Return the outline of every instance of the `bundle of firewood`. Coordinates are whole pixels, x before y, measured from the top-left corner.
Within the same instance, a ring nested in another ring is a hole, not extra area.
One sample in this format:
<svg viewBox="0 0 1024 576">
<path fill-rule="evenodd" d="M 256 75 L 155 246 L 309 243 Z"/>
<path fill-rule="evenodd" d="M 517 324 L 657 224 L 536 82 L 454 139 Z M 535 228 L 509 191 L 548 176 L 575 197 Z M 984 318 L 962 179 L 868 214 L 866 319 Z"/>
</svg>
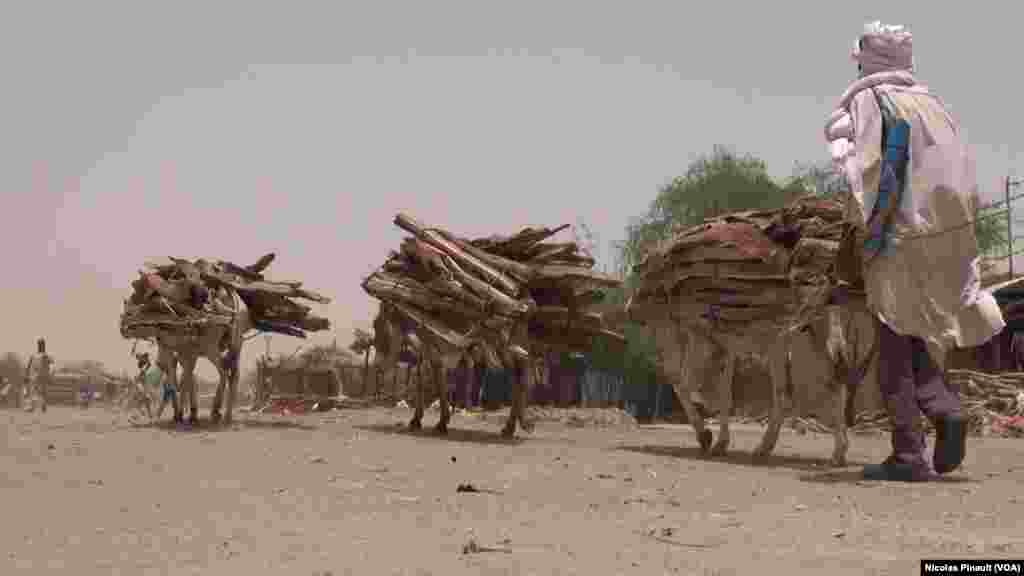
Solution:
<svg viewBox="0 0 1024 576">
<path fill-rule="evenodd" d="M 1024 422 L 1020 421 L 1024 414 L 1024 373 L 987 373 L 961 369 L 951 369 L 947 371 L 948 385 L 959 392 L 964 410 L 969 414 L 972 432 L 981 435 L 1024 435 Z"/>
<path fill-rule="evenodd" d="M 455 347 L 463 349 L 488 333 L 499 333 L 520 322 L 526 322 L 528 336 L 555 349 L 583 350 L 596 338 L 607 337 L 621 342 L 622 336 L 607 329 L 601 314 L 588 309 L 603 299 L 603 288 L 620 285 L 618 280 L 592 269 L 595 262 L 573 242 L 543 242 L 568 227 L 548 228 L 527 228 L 510 237 L 495 236 L 469 240 L 440 229 L 426 226 L 403 214 L 398 214 L 393 223 L 413 235 L 404 239 L 398 252 L 392 251 L 383 266 L 364 280 L 361 286 L 368 294 L 395 307 L 404 317 Z"/>
<path fill-rule="evenodd" d="M 1024 373 L 987 373 L 964 369 L 949 369 L 947 373 L 947 385 L 959 394 L 963 410 L 968 416 L 970 434 L 977 436 L 1024 437 Z M 871 433 L 891 430 L 891 421 L 884 410 L 867 410 L 856 414 L 851 433 Z M 786 423 L 797 429 L 804 428 L 823 433 L 831 433 L 831 428 L 811 418 L 802 418 Z M 932 433 L 934 429 L 933 423 L 922 415 L 921 424 L 926 432 Z M 749 420 L 763 424 L 767 422 L 768 416 L 764 415 Z"/>
<path fill-rule="evenodd" d="M 238 308 L 234 299 L 236 295 L 247 307 L 254 328 L 267 332 L 274 332 L 304 338 L 307 331 L 319 331 L 329 329 L 328 319 L 313 315 L 309 306 L 298 303 L 293 299 L 302 299 L 328 304 L 329 299 L 301 288 L 301 282 L 272 282 L 265 279 L 262 272 L 274 260 L 274 254 L 268 254 L 252 265 L 243 267 L 226 261 L 200 259 L 193 261 L 169 257 L 166 261 L 147 262 L 136 280 L 131 283 L 133 291 L 130 299 L 126 300 L 121 318 L 122 337 L 146 339 L 158 336 L 162 331 L 176 332 L 199 329 L 208 326 L 230 326 L 235 319 Z"/>
<path fill-rule="evenodd" d="M 844 205 L 839 201 L 817 197 L 805 197 L 779 209 L 732 213 L 704 220 L 701 224 L 678 231 L 646 255 L 635 268 L 640 283 L 630 302 L 630 314 L 638 320 L 663 315 L 665 306 L 671 303 L 674 310 L 695 323 L 713 325 L 719 330 L 745 330 L 753 323 L 789 324 L 809 311 L 825 304 L 837 283 L 835 264 L 844 230 Z"/>
<path fill-rule="evenodd" d="M 959 393 L 962 408 L 969 420 L 969 431 L 974 436 L 1024 437 L 1024 373 L 987 373 L 964 369 L 949 369 L 947 373 L 947 386 Z M 891 426 L 885 411 L 872 411 L 858 415 L 854 431 L 889 430 Z M 932 432 L 934 425 L 926 418 L 921 418 L 925 431 Z"/>
</svg>

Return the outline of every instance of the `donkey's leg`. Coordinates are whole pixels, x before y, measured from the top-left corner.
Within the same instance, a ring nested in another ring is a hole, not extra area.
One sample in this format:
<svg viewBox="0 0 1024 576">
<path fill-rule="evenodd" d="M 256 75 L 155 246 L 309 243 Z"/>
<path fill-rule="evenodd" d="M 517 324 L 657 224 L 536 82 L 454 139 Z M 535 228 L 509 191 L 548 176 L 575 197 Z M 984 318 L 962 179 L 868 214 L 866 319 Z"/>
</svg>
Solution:
<svg viewBox="0 0 1024 576">
<path fill-rule="evenodd" d="M 227 388 L 226 393 L 226 402 L 224 418 L 224 423 L 230 425 L 233 421 L 233 410 L 235 401 L 237 394 L 237 387 L 239 378 L 237 369 L 230 369 L 226 379 Z"/>
<path fill-rule="evenodd" d="M 521 395 L 519 394 L 520 378 L 519 370 L 520 366 L 514 353 L 508 351 L 504 352 L 506 369 L 511 369 L 512 373 L 512 404 L 510 408 L 509 416 L 502 430 L 502 436 L 508 438 L 514 437 L 517 425 L 521 418 L 520 411 L 522 409 L 521 402 Z"/>
<path fill-rule="evenodd" d="M 512 392 L 519 397 L 519 409 L 517 417 L 518 422 L 521 429 L 527 432 L 532 432 L 533 428 L 533 424 L 527 418 L 527 411 L 529 396 L 529 390 L 533 382 L 539 381 L 534 379 L 536 376 L 534 369 L 535 362 L 532 356 L 530 358 L 520 359 L 523 368 L 518 372 L 521 376 L 518 380 L 517 388 L 515 384 Z"/>
<path fill-rule="evenodd" d="M 171 384 L 172 395 L 171 396 L 172 407 L 174 415 L 173 419 L 176 424 L 179 424 L 183 422 L 183 407 L 180 400 L 181 396 L 180 388 L 177 382 L 177 378 L 175 377 Z"/>
<path fill-rule="evenodd" d="M 727 454 L 731 439 L 731 435 L 729 427 L 733 401 L 732 392 L 736 355 L 733 351 L 715 346 L 715 350 L 713 355 L 712 374 L 717 377 L 718 396 L 720 400 L 719 423 L 719 438 L 712 448 L 710 453 L 715 456 L 722 456 Z M 718 369 L 719 360 L 724 362 L 724 370 L 720 373 Z"/>
<path fill-rule="evenodd" d="M 692 333 L 688 337 L 685 346 L 677 339 L 674 343 L 677 350 L 679 363 L 670 362 L 667 368 L 675 368 L 676 374 L 671 380 L 672 387 L 687 417 L 688 422 L 693 426 L 702 453 L 707 454 L 710 450 L 713 438 L 710 430 L 706 429 L 703 416 L 698 411 L 692 399 L 691 394 L 695 386 L 699 387 L 699 383 L 696 378 L 695 364 L 701 363 L 705 360 L 701 355 L 703 341 L 696 340 L 702 336 Z"/>
<path fill-rule="evenodd" d="M 239 379 L 239 374 L 241 343 L 240 339 L 235 341 L 232 347 L 228 353 L 228 358 L 227 365 L 222 368 L 226 373 L 226 377 L 222 377 L 222 382 L 226 383 L 226 398 L 225 415 L 224 420 L 225 424 L 231 424 L 233 420 L 233 409 L 236 398 Z"/>
<path fill-rule="evenodd" d="M 771 454 L 777 442 L 784 416 L 784 396 L 786 385 L 786 362 L 789 351 L 789 340 L 787 336 L 782 336 L 768 347 L 769 355 L 770 376 L 772 395 L 772 404 L 768 424 L 760 444 L 754 452 L 754 457 L 764 457 Z"/>
<path fill-rule="evenodd" d="M 212 422 L 220 422 L 222 417 L 221 409 L 224 399 L 224 395 L 226 387 L 226 380 L 227 376 L 226 372 L 219 361 L 219 355 L 215 355 L 209 359 L 214 364 L 218 374 L 218 385 L 216 389 L 212 405 L 210 411 L 210 417 Z"/>
<path fill-rule="evenodd" d="M 446 365 L 442 358 L 438 356 L 433 363 L 433 379 L 436 384 L 439 396 L 440 418 L 438 423 L 435 428 L 436 432 L 440 434 L 447 434 L 448 430 L 448 424 L 451 416 L 448 396 L 447 375 Z"/>
<path fill-rule="evenodd" d="M 837 467 L 845 467 L 847 462 L 846 458 L 849 446 L 846 411 L 847 407 L 847 396 L 848 384 L 841 376 L 833 385 L 833 404 L 834 408 L 833 423 L 834 448 L 830 464 Z"/>
<path fill-rule="evenodd" d="M 197 359 L 194 354 L 189 353 L 184 355 L 181 359 L 182 367 L 182 378 L 183 390 L 188 398 L 190 411 L 189 416 L 189 422 L 192 424 L 198 424 L 198 403 L 194 372 Z M 182 400 L 184 403 L 184 396 Z"/>
<path fill-rule="evenodd" d="M 423 371 L 422 367 L 423 361 L 423 354 L 421 353 L 417 367 L 417 386 L 414 413 L 413 417 L 409 424 L 410 430 L 420 430 L 422 427 L 422 419 L 424 412 L 424 390 Z"/>
</svg>

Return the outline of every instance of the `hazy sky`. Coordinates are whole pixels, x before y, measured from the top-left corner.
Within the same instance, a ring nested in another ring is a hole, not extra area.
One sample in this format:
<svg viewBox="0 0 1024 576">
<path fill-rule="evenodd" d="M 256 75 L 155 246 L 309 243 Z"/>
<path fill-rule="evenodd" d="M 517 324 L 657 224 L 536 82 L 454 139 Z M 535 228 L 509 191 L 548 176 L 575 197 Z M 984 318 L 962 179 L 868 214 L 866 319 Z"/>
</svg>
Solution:
<svg viewBox="0 0 1024 576">
<path fill-rule="evenodd" d="M 661 184 L 718 143 L 762 157 L 777 178 L 789 175 L 794 162 L 825 159 L 822 123 L 856 71 L 848 56 L 854 39 L 868 19 L 907 24 L 915 34 L 918 75 L 950 104 L 976 148 L 982 189 L 988 200 L 1001 193 L 1001 178 L 1023 167 L 1019 25 L 1024 9 L 1012 2 L 933 3 L 888 1 L 838 5 L 826 2 L 590 2 L 336 3 L 329 9 L 291 2 L 172 3 L 154 9 L 127 2 L 10 3 L 0 24 L 0 243 L 4 266 L 0 304 L 0 350 L 32 351 L 36 337 L 45 336 L 58 361 L 96 358 L 115 368 L 130 367 L 129 345 L 117 332 L 121 302 L 145 257 L 216 257 L 247 264 L 269 250 L 279 254 L 269 273 L 275 279 L 295 279 L 336 299 L 325 309 L 336 329 L 314 340 L 347 344 L 354 326 L 368 326 L 375 306 L 358 284 L 403 237 L 390 221 L 398 210 L 466 236 L 510 232 L 522 226 L 587 222 L 605 245 L 620 238 L 628 218 L 643 212 Z M 274 351 L 292 351 L 302 341 L 275 335 Z M 248 366 L 265 345 L 259 338 L 247 346 Z"/>
</svg>

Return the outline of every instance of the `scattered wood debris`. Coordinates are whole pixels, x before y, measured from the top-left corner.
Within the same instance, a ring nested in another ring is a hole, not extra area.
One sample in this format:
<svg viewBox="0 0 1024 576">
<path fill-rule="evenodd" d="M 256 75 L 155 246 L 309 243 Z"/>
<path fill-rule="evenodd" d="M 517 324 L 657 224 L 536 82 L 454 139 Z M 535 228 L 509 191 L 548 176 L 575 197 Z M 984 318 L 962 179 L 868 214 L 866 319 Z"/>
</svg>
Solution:
<svg viewBox="0 0 1024 576">
<path fill-rule="evenodd" d="M 1024 437 L 1024 373 L 1000 373 L 996 374 L 960 369 L 951 369 L 947 371 L 948 385 L 959 392 L 965 410 L 970 417 L 971 431 L 974 435 L 1009 437 Z"/>
<path fill-rule="evenodd" d="M 949 369 L 947 373 L 947 385 L 959 393 L 963 408 L 969 418 L 971 436 L 1007 437 L 1024 438 L 1024 373 L 988 373 L 965 369 Z M 882 410 L 870 410 L 857 413 L 850 431 L 854 433 L 889 431 L 891 427 L 887 414 Z M 822 433 L 832 433 L 832 428 L 812 418 L 792 417 L 784 420 L 784 425 L 794 429 Z M 767 424 L 767 414 L 763 416 L 741 419 L 745 422 Z M 922 418 L 925 430 L 932 433 L 933 425 L 929 420 Z"/>
</svg>

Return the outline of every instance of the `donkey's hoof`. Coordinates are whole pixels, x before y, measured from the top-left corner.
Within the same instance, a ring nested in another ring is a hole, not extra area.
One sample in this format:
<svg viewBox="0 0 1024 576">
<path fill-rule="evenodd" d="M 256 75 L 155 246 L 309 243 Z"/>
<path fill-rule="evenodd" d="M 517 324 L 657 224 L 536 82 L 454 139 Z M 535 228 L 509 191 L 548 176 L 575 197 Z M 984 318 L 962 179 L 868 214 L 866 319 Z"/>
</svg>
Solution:
<svg viewBox="0 0 1024 576">
<path fill-rule="evenodd" d="M 845 468 L 848 464 L 845 454 L 834 454 L 829 461 L 829 466 L 837 468 Z"/>
<path fill-rule="evenodd" d="M 768 458 L 771 454 L 773 450 L 774 446 L 767 446 L 762 444 L 757 447 L 752 454 L 754 459 L 763 459 Z"/>
<path fill-rule="evenodd" d="M 413 419 L 408 423 L 408 428 L 413 431 L 417 431 L 422 429 L 422 425 L 421 421 L 417 419 Z"/>
<path fill-rule="evenodd" d="M 502 429 L 501 436 L 504 438 L 513 438 L 515 434 L 515 426 L 507 426 Z"/>
<path fill-rule="evenodd" d="M 710 450 L 713 440 L 713 436 L 711 431 L 706 429 L 701 431 L 698 435 L 698 439 L 700 447 L 702 453 L 707 454 Z"/>
<path fill-rule="evenodd" d="M 447 423 L 439 422 L 435 427 L 435 432 L 440 435 L 447 435 L 448 429 Z"/>
<path fill-rule="evenodd" d="M 191 414 L 188 421 L 190 425 L 194 426 L 198 425 L 199 421 L 199 417 L 195 414 Z"/>
<path fill-rule="evenodd" d="M 212 423 L 217 423 L 221 421 L 222 417 L 220 413 L 216 411 L 212 411 L 210 415 L 210 419 Z"/>
<path fill-rule="evenodd" d="M 728 453 L 729 446 L 729 442 L 723 441 L 721 439 L 710 449 L 710 455 L 715 457 L 719 457 L 724 456 Z"/>
</svg>

